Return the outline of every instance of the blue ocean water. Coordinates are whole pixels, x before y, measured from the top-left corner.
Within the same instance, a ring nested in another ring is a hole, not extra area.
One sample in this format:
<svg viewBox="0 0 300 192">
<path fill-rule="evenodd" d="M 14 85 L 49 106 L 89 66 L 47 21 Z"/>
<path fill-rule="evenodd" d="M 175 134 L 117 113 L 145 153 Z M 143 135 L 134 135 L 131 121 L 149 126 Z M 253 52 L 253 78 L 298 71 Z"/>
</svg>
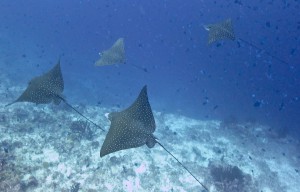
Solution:
<svg viewBox="0 0 300 192">
<path fill-rule="evenodd" d="M 54 65 L 61 55 L 62 69 L 66 83 L 65 96 L 74 103 L 92 104 L 106 106 L 127 106 L 141 87 L 147 83 L 152 104 L 155 110 L 177 113 L 200 119 L 225 119 L 232 116 L 240 121 L 255 121 L 294 134 L 299 134 L 300 113 L 299 64 L 299 27 L 299 1 L 210 1 L 180 1 L 176 0 L 152 1 L 124 1 L 91 1 L 93 0 L 55 2 L 51 1 L 10 1 L 4 0 L 0 2 L 1 10 L 0 14 L 1 70 L 14 80 L 17 85 L 24 86 L 33 76 L 44 72 Z M 237 38 L 245 39 L 264 50 L 262 52 L 239 41 L 224 41 L 208 46 L 207 41 L 207 32 L 202 25 L 221 21 L 231 17 Z M 110 47 L 119 37 L 123 37 L 125 41 L 127 65 L 95 67 L 94 63 L 99 57 L 99 52 Z M 268 52 L 289 63 L 282 63 L 264 53 Z M 147 68 L 148 72 L 137 69 L 131 64 Z"/>
<path fill-rule="evenodd" d="M 0 69 L 10 82 L 12 87 L 6 87 L 0 84 L 2 89 L 9 91 L 14 86 L 25 88 L 30 79 L 47 71 L 60 59 L 65 83 L 64 95 L 70 103 L 93 106 L 127 108 L 134 100 L 143 86 L 147 84 L 150 103 L 154 111 L 177 114 L 201 120 L 212 120 L 246 122 L 262 124 L 284 136 L 291 135 L 296 138 L 300 138 L 300 70 L 299 66 L 300 56 L 299 50 L 300 42 L 300 0 L 257 0 L 253 1 L 237 0 L 226 1 L 180 0 L 143 1 L 135 0 L 90 0 L 40 1 L 34 0 L 20 1 L 1 0 L 0 5 Z M 99 52 L 108 49 L 120 37 L 125 38 L 126 64 L 97 67 L 93 64 L 99 59 Z M 231 17 L 237 39 L 235 41 L 225 40 L 208 45 L 208 31 L 204 30 L 204 25 L 222 21 Z M 16 99 L 18 95 L 10 95 L 2 103 L 6 104 Z M 239 38 L 251 43 L 260 49 L 244 43 Z"/>
</svg>

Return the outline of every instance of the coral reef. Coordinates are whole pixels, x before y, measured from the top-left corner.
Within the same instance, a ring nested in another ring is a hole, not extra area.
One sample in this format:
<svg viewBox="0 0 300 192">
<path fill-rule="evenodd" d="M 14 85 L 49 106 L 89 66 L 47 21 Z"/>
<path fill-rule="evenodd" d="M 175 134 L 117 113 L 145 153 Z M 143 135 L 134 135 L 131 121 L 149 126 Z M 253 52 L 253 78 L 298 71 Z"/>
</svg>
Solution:
<svg viewBox="0 0 300 192">
<path fill-rule="evenodd" d="M 168 155 L 157 145 L 150 150 L 146 146 L 136 149 L 124 150 L 103 158 L 99 158 L 99 151 L 105 136 L 102 131 L 86 122 L 78 119 L 74 113 L 68 113 L 64 110 L 57 110 L 50 106 L 36 106 L 26 104 L 21 108 L 17 105 L 11 108 L 6 112 L 0 110 L 0 192 L 26 192 L 51 191 L 74 192 L 85 191 L 89 192 L 104 191 L 202 191 L 201 187 Z M 269 136 L 268 127 L 255 124 L 245 124 L 229 118 L 220 127 L 220 121 L 200 121 L 172 114 L 165 114 L 154 112 L 155 117 L 159 119 L 157 126 L 157 135 L 161 140 L 200 180 L 205 182 L 212 191 L 249 192 L 263 191 L 284 192 L 294 192 L 299 190 L 299 175 L 298 171 L 299 163 L 299 144 L 294 146 L 292 142 L 285 142 Z M 96 107 L 87 107 L 83 110 L 88 116 L 92 116 L 107 129 L 110 122 L 103 115 L 112 109 Z"/>
<path fill-rule="evenodd" d="M 71 187 L 70 192 L 78 192 L 80 187 L 80 183 L 74 183 Z"/>
<path fill-rule="evenodd" d="M 73 121 L 70 127 L 71 133 L 73 136 L 74 137 L 80 140 L 83 139 L 92 140 L 94 135 L 92 130 L 91 129 L 90 124 L 86 121 L 79 120 L 77 121 Z"/>
<path fill-rule="evenodd" d="M 38 187 L 39 184 L 37 179 L 33 176 L 30 176 L 28 179 L 24 180 L 21 181 L 20 185 L 21 191 L 33 191 L 31 190 L 35 188 Z"/>
<path fill-rule="evenodd" d="M 11 156 L 6 153 L 1 151 L 0 154 L 0 191 L 3 192 L 16 192 L 20 191 L 21 187 L 20 186 L 20 172 L 10 160 L 11 160 Z"/>
<path fill-rule="evenodd" d="M 250 192 L 255 191 L 252 183 L 252 179 L 250 175 L 245 173 L 240 169 L 236 166 L 220 164 L 210 163 L 209 165 L 210 173 L 213 179 L 213 181 L 218 191 L 223 192 Z"/>
</svg>

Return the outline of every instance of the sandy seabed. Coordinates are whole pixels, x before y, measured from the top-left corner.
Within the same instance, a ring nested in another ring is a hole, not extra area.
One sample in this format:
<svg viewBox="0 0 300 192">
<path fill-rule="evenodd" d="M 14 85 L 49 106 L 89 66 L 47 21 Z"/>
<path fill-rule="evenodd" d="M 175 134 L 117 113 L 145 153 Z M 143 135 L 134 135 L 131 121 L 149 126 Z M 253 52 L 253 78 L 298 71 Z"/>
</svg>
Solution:
<svg viewBox="0 0 300 192">
<path fill-rule="evenodd" d="M 99 153 L 103 141 L 107 133 L 88 123 L 65 105 L 37 105 L 29 103 L 18 103 L 8 107 L 3 106 L 19 95 L 24 88 L 16 87 L 9 88 L 9 92 L 3 88 L 8 81 L 3 80 L 1 87 L 0 132 L 0 191 L 7 192 L 21 191 L 44 192 L 51 191 L 71 192 L 122 191 L 126 192 L 157 191 L 178 191 L 182 192 L 205 191 L 190 174 L 183 169 L 179 164 L 158 145 L 150 149 L 145 146 L 116 152 L 101 158 Z M 300 188 L 300 146 L 300 142 L 287 135 L 283 136 L 266 126 L 253 122 L 240 123 L 233 120 L 222 121 L 201 121 L 178 115 L 153 111 L 157 126 L 155 134 L 162 144 L 168 149 L 203 183 L 212 191 L 230 192 L 298 192 Z M 106 118 L 105 114 L 119 109 L 90 106 L 74 105 L 78 110 L 108 131 L 110 123 Z"/>
</svg>

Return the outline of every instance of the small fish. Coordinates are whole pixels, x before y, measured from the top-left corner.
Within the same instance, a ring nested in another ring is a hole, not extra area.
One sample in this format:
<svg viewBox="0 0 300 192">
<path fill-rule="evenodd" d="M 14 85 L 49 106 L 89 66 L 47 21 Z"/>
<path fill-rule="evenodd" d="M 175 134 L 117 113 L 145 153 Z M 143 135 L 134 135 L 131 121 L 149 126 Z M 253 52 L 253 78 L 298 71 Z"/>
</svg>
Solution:
<svg viewBox="0 0 300 192">
<path fill-rule="evenodd" d="M 260 107 L 262 105 L 262 101 L 257 100 L 257 101 L 254 102 L 253 106 L 256 107 Z"/>
</svg>

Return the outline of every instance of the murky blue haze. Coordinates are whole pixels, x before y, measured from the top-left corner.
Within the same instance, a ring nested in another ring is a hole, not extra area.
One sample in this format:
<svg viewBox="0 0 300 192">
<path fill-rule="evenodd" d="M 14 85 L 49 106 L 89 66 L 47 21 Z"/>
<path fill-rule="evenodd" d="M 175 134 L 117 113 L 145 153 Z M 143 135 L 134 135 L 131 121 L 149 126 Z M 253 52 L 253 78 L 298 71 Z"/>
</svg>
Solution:
<svg viewBox="0 0 300 192">
<path fill-rule="evenodd" d="M 300 55 L 299 51 L 300 41 L 300 2 L 296 0 L 260 0 L 254 1 L 232 0 L 228 1 L 178 0 L 149 1 L 127 0 L 108 0 L 104 1 L 88 0 L 43 1 L 31 0 L 22 1 L 0 0 L 0 38 L 1 72 L 7 74 L 13 85 L 25 87 L 31 78 L 48 70 L 55 64 L 60 56 L 65 83 L 65 97 L 73 104 L 99 105 L 107 107 L 127 107 L 136 97 L 143 85 L 148 84 L 149 97 L 153 110 L 179 114 L 199 119 L 218 119 L 222 120 L 232 117 L 242 121 L 255 121 L 285 132 L 300 135 L 299 125 L 300 121 L 300 73 L 299 69 Z M 222 41 L 211 46 L 207 45 L 207 31 L 203 28 L 204 24 L 215 23 L 228 18 L 232 19 L 237 37 L 248 41 L 287 62 L 288 64 L 280 62 L 264 53 L 239 41 Z M 99 57 L 98 53 L 110 47 L 120 37 L 124 37 L 127 63 L 114 66 L 95 67 L 94 63 Z M 147 68 L 148 72 L 144 72 L 133 65 Z"/>
</svg>

